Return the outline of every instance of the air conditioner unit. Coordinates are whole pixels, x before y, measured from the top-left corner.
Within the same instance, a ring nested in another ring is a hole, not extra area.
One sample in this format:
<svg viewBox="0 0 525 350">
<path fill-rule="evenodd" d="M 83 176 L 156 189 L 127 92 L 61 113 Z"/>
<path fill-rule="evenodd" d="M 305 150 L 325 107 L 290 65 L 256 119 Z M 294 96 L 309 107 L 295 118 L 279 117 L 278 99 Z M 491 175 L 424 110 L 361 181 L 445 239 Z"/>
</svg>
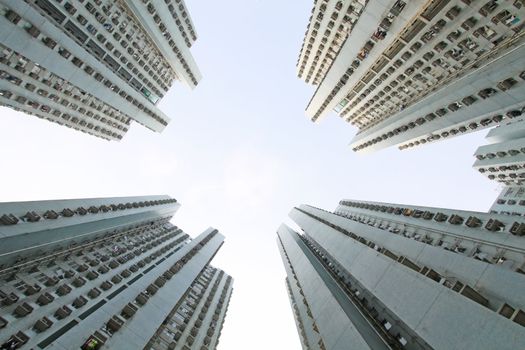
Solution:
<svg viewBox="0 0 525 350">
<path fill-rule="evenodd" d="M 101 294 L 101 291 L 97 288 L 93 288 L 88 292 L 88 296 L 93 299 L 97 297 Z"/>
<path fill-rule="evenodd" d="M 40 220 L 41 218 L 36 212 L 32 211 L 33 212 L 28 211 L 24 216 L 23 218 L 27 221 L 30 222 L 36 222 Z"/>
<path fill-rule="evenodd" d="M 505 225 L 501 222 L 495 219 L 490 219 L 485 226 L 486 229 L 490 231 L 495 232 L 499 231 L 505 227 Z"/>
<path fill-rule="evenodd" d="M 425 211 L 422 215 L 423 219 L 430 220 L 434 217 L 434 213 L 433 213 L 429 211 Z"/>
<path fill-rule="evenodd" d="M 467 220 L 465 224 L 467 226 L 473 228 L 480 227 L 482 223 L 482 221 L 478 218 L 474 216 L 470 216 Z"/>
<path fill-rule="evenodd" d="M 74 213 L 71 209 L 67 208 L 66 208 L 62 210 L 61 215 L 65 217 L 71 217 L 75 214 Z"/>
<path fill-rule="evenodd" d="M 445 222 L 443 221 L 447 220 L 448 216 L 440 212 L 439 212 L 435 215 L 434 219 L 435 221 L 440 222 Z"/>
<path fill-rule="evenodd" d="M 515 222 L 514 222 L 510 230 L 510 233 L 517 236 L 521 236 L 525 235 L 525 223 Z"/>
<path fill-rule="evenodd" d="M 108 328 L 109 329 L 113 332 L 117 332 L 122 326 L 125 322 L 125 320 L 121 317 L 118 315 L 113 315 L 109 321 L 106 324 Z"/>
<path fill-rule="evenodd" d="M 46 330 L 52 326 L 53 322 L 48 319 L 47 317 L 43 317 L 43 318 L 39 320 L 35 323 L 34 328 L 37 332 L 42 332 Z"/>
<path fill-rule="evenodd" d="M 83 296 L 79 296 L 73 301 L 72 305 L 76 308 L 78 309 L 79 308 L 86 304 L 88 300 L 84 297 Z"/>
<path fill-rule="evenodd" d="M 60 216 L 56 212 L 52 210 L 47 210 L 43 215 L 45 219 L 56 219 Z"/>
<path fill-rule="evenodd" d="M 41 306 L 46 305 L 53 301 L 54 299 L 54 297 L 50 294 L 47 292 L 46 292 L 42 294 L 37 298 L 37 303 Z"/>
<path fill-rule="evenodd" d="M 0 217 L 0 223 L 2 223 L 4 225 L 14 225 L 18 223 L 19 221 L 19 219 L 15 216 L 12 214 L 5 214 Z"/>
<path fill-rule="evenodd" d="M 453 214 L 448 221 L 450 223 L 455 225 L 459 225 L 463 223 L 464 220 L 463 217 Z"/>
</svg>

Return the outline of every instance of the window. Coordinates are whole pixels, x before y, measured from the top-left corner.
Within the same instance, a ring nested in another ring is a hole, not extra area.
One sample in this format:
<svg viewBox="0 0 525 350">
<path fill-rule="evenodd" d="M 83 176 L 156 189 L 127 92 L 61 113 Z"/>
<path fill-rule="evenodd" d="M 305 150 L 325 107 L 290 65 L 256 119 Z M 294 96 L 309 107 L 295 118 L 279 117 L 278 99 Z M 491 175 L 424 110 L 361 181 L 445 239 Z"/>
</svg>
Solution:
<svg viewBox="0 0 525 350">
<path fill-rule="evenodd" d="M 68 2 L 67 1 L 64 5 L 64 7 L 68 13 L 70 13 L 72 15 L 77 11 L 75 7 Z"/>
</svg>

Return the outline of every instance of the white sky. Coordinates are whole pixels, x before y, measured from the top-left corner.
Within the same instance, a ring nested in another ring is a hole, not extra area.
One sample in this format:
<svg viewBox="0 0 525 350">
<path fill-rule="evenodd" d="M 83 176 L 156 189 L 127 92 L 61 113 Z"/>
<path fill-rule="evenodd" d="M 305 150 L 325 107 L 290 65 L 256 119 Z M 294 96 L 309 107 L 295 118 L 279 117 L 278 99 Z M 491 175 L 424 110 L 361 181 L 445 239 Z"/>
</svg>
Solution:
<svg viewBox="0 0 525 350">
<path fill-rule="evenodd" d="M 293 206 L 306 203 L 333 211 L 341 198 L 347 198 L 486 211 L 497 196 L 498 187 L 471 168 L 474 150 L 484 142 L 482 132 L 401 152 L 394 148 L 365 156 L 354 154 L 348 144 L 356 130 L 334 115 L 316 125 L 304 117 L 304 108 L 315 89 L 296 78 L 295 66 L 313 1 L 252 0 L 186 1 L 199 37 L 192 50 L 204 77 L 195 91 L 188 91 L 178 83 L 161 102 L 161 109 L 173 120 L 161 135 L 135 124 L 120 143 L 107 142 L 61 126 L 0 107 L 1 201 L 167 194 L 177 199 L 183 206 L 172 221 L 194 237 L 209 226 L 217 227 L 226 237 L 226 241 L 213 263 L 234 277 L 234 291 L 219 346 L 219 350 L 301 349 L 284 283 L 285 274 L 276 244 L 276 230 Z"/>
</svg>

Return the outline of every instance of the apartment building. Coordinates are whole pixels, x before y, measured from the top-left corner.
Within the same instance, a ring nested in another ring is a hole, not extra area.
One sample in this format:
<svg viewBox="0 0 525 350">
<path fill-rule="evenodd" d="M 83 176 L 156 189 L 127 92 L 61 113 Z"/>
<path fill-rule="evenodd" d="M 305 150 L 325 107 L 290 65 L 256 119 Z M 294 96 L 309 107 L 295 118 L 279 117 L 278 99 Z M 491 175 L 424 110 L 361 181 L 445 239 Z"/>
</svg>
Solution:
<svg viewBox="0 0 525 350">
<path fill-rule="evenodd" d="M 298 76 L 317 87 L 305 111 L 311 121 L 319 121 L 332 111 L 359 129 L 351 144 L 353 151 L 368 152 L 395 145 L 401 150 L 494 126 L 520 116 L 523 112 L 525 92 L 525 51 L 523 30 L 525 9 L 523 0 L 478 1 L 464 0 L 426 0 L 352 1 L 320 0 L 315 2 L 297 65 Z"/>
<path fill-rule="evenodd" d="M 350 200 L 342 200 L 333 213 L 306 204 L 292 209 L 289 217 L 302 229 L 300 233 L 283 224 L 278 230 L 278 243 L 287 275 L 286 282 L 303 349 L 517 349 L 525 343 L 525 299 L 521 292 L 525 286 L 525 220 L 521 217 L 501 214 Z"/>
<path fill-rule="evenodd" d="M 215 229 L 209 228 L 194 239 L 169 222 L 180 205 L 168 196 L 131 197 L 0 203 L 0 347 L 8 349 L 156 349 L 215 349 L 224 320 L 232 289 L 232 278 L 222 271 L 211 266 L 210 262 L 223 243 L 224 237 Z"/>
<path fill-rule="evenodd" d="M 491 207 L 488 213 L 495 214 L 501 214 L 517 216 L 525 216 L 525 187 L 521 186 L 505 186 Z"/>
<path fill-rule="evenodd" d="M 0 104 L 107 140 L 120 140 L 128 130 L 132 120 L 156 132 L 161 132 L 168 124 L 170 119 L 157 107 L 158 103 L 177 79 L 190 88 L 196 87 L 201 76 L 190 50 L 197 36 L 184 2 L 180 0 L 159 1 L 153 0 L 140 1 L 86 0 L 0 0 Z"/>
<path fill-rule="evenodd" d="M 525 121 L 521 118 L 517 118 L 490 130 L 486 137 L 488 144 L 479 147 L 475 153 L 477 159 L 474 164 L 473 167 L 489 179 L 496 181 L 507 186 L 522 186 L 525 179 Z"/>
</svg>

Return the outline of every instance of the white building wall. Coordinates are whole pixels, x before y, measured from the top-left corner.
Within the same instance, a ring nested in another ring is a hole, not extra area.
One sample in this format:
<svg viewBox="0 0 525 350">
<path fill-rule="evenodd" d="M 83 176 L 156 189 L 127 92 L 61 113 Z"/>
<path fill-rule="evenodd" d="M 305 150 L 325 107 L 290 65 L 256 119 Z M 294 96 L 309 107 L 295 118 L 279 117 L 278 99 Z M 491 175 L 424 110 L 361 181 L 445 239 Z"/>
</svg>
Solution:
<svg viewBox="0 0 525 350">
<path fill-rule="evenodd" d="M 301 284 L 304 296 L 308 303 L 318 328 L 320 336 L 326 349 L 342 350 L 350 348 L 355 349 L 371 349 L 352 324 L 342 309 L 304 254 L 293 237 L 294 233 L 287 227 L 281 226 L 278 233 L 287 254 Z M 306 328 L 306 333 L 315 332 L 310 328 Z M 311 344 L 313 349 L 318 349 L 318 344 Z M 313 338 L 312 335 L 307 335 L 309 339 Z"/>
<path fill-rule="evenodd" d="M 496 348 L 514 349 L 525 341 L 523 327 L 505 318 L 493 311 L 398 262 L 362 243 L 329 229 L 325 224 L 315 220 L 308 220 L 293 214 L 294 218 L 307 234 L 331 254 L 336 261 L 341 264 L 348 273 L 356 279 L 382 303 L 396 314 L 404 323 L 433 348 L 437 349 L 466 348 L 491 349 Z"/>
<path fill-rule="evenodd" d="M 130 118 L 156 132 L 162 131 L 169 122 L 169 118 L 155 106 L 176 77 L 192 88 L 196 86 L 201 77 L 196 64 L 189 50 L 196 37 L 191 20 L 183 3 L 156 1 L 149 3 L 126 1 L 117 4 L 102 2 L 97 6 L 90 2 L 73 1 L 64 3 L 54 0 L 39 0 L 34 3 L 11 0 L 1 0 L 0 5 L 0 48 L 7 47 L 43 69 L 79 89 L 82 96 L 78 99 L 83 100 L 88 97 L 112 107 L 117 114 L 123 113 L 128 125 L 118 125 L 121 119 L 103 111 L 93 112 L 102 116 L 92 116 L 88 102 L 81 114 L 77 108 L 70 108 L 72 116 L 63 108 L 33 92 L 12 86 L 2 72 L 0 90 L 0 103 L 108 140 L 120 140 L 127 131 Z M 150 49 L 144 51 L 125 36 L 131 30 L 146 36 L 144 44 Z M 51 6 L 65 18 L 60 25 L 47 14 L 46 6 Z M 23 18 L 17 25 L 11 23 L 5 16 L 9 11 L 13 11 Z M 27 98 L 28 104 L 38 102 L 43 107 L 34 109 L 16 100 L 17 96 Z M 58 44 L 53 49 L 41 43 L 44 37 L 50 38 Z M 33 37 L 24 28 L 31 25 L 41 33 Z M 76 27 L 78 35 L 69 33 L 66 28 L 70 23 Z M 59 47 L 70 52 L 68 59 L 58 54 Z M 175 25 L 177 12 L 183 21 L 180 26 Z M 22 83 L 38 83 L 27 76 Z M 74 36 L 83 35 L 88 39 L 81 40 Z M 79 64 L 73 64 L 72 59 L 83 61 Z M 62 92 L 49 91 L 63 97 Z M 107 58 L 117 66 L 105 62 Z M 6 95 L 15 93 L 12 99 Z M 160 24 L 165 25 L 165 29 L 160 29 Z"/>
</svg>

